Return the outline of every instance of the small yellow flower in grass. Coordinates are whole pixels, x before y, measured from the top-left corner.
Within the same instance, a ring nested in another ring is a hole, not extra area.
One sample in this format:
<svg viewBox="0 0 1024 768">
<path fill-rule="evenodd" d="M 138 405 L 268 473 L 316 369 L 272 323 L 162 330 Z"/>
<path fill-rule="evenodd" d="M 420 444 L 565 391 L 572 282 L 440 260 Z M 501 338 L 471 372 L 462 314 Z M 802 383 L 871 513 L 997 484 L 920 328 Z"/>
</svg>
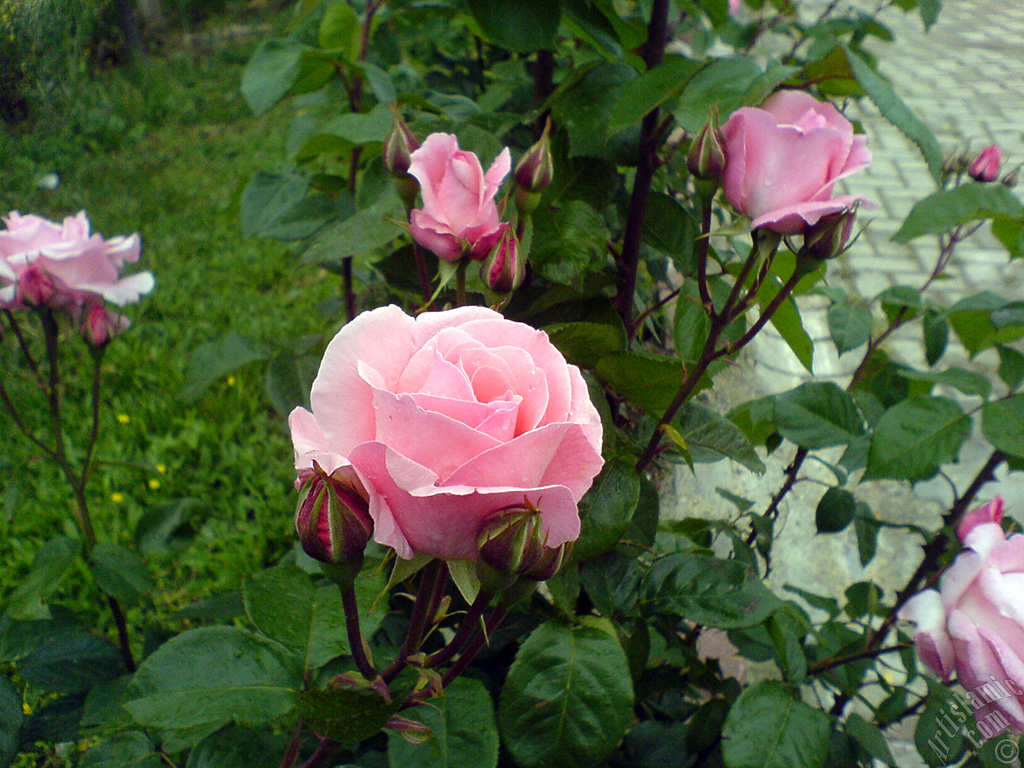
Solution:
<svg viewBox="0 0 1024 768">
<path fill-rule="evenodd" d="M 233 387 L 235 385 L 236 381 L 235 377 L 230 375 L 227 379 L 227 384 L 229 387 Z"/>
<path fill-rule="evenodd" d="M 117 421 L 122 424 L 128 424 L 131 420 L 129 415 L 123 413 L 116 416 Z"/>
<path fill-rule="evenodd" d="M 117 504 L 121 504 L 124 500 L 124 495 L 119 492 L 115 492 L 110 495 L 111 501 Z"/>
<path fill-rule="evenodd" d="M 162 475 L 166 473 L 167 469 L 166 465 L 161 463 L 156 465 L 156 469 L 158 473 Z"/>
<path fill-rule="evenodd" d="M 30 715 L 33 711 L 33 707 L 27 702 L 22 702 L 22 707 L 24 715 Z"/>
<path fill-rule="evenodd" d="M 155 491 L 159 489 L 161 484 L 159 479 L 153 478 L 148 481 L 148 485 L 150 489 Z"/>
</svg>

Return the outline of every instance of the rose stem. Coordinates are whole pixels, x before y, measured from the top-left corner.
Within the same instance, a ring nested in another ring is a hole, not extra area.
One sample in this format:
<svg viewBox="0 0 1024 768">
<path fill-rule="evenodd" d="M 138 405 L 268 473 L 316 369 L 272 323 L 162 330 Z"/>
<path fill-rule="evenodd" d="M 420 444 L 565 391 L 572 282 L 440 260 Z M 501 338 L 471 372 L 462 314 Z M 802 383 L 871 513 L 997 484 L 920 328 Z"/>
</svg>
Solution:
<svg viewBox="0 0 1024 768">
<path fill-rule="evenodd" d="M 905 586 L 897 594 L 895 602 L 877 630 L 868 636 L 866 649 L 878 648 L 885 639 L 897 620 L 897 614 L 913 595 L 917 593 L 927 578 L 936 574 L 939 561 L 951 542 L 950 537 L 941 530 L 936 537 L 922 547 L 925 556 Z M 994 480 L 994 472 L 1008 457 L 1000 451 L 996 449 L 979 471 L 964 493 L 958 497 L 942 520 L 942 528 L 954 528 L 962 519 L 977 494 L 985 484 Z M 839 693 L 829 713 L 839 716 L 851 698 L 844 693 Z"/>
<path fill-rule="evenodd" d="M 346 631 L 353 659 L 359 672 L 369 681 L 377 678 L 377 672 L 367 656 L 361 632 L 357 600 L 354 587 L 343 588 L 339 585 L 346 622 Z"/>
<path fill-rule="evenodd" d="M 448 662 L 464 645 L 478 626 L 481 617 L 491 599 L 492 595 L 481 591 L 476 598 L 464 616 L 452 640 L 440 650 L 428 656 L 424 666 L 429 667 L 436 667 Z"/>
<path fill-rule="evenodd" d="M 310 758 L 301 765 L 300 768 L 319 768 L 326 760 L 330 758 L 341 745 L 341 743 L 328 738 L 322 737 L 316 750 Z"/>
<path fill-rule="evenodd" d="M 8 320 L 24 357 L 41 388 L 45 388 L 45 382 L 40 371 L 39 366 L 32 353 L 22 332 L 20 325 L 11 310 L 5 309 L 4 314 Z"/>
<path fill-rule="evenodd" d="M 658 164 L 657 145 L 659 111 L 656 107 L 643 118 L 638 153 L 638 162 L 618 265 L 619 279 L 614 304 L 627 329 L 631 329 L 634 310 L 634 303 L 642 230 L 654 174 Z M 663 63 L 667 36 L 669 0 L 654 0 L 648 27 L 648 36 L 642 55 L 649 71 Z"/>
<path fill-rule="evenodd" d="M 702 196 L 701 201 L 701 228 L 698 243 L 697 281 L 701 302 L 710 318 L 714 318 L 716 313 L 710 293 L 707 275 L 707 269 L 709 250 L 709 236 L 711 228 L 713 193 L 709 193 Z"/>
<path fill-rule="evenodd" d="M 390 683 L 406 665 L 409 656 L 417 651 L 426 634 L 427 626 L 433 619 L 431 608 L 437 597 L 438 587 L 441 582 L 442 574 L 447 574 L 445 562 L 435 559 L 427 564 L 421 572 L 419 588 L 415 600 L 406 637 L 397 655 L 381 675 L 386 683 Z"/>
<path fill-rule="evenodd" d="M 486 622 L 486 631 L 478 627 L 476 632 L 463 652 L 447 671 L 442 675 L 442 687 L 446 687 L 467 668 L 485 644 L 509 612 L 509 607 L 500 602 L 492 611 Z"/>
<path fill-rule="evenodd" d="M 461 307 L 467 305 L 466 280 L 466 273 L 469 263 L 469 259 L 463 258 L 458 262 L 456 273 L 456 306 Z"/>
<path fill-rule="evenodd" d="M 798 261 L 792 276 L 765 309 L 751 330 L 735 343 L 718 346 L 719 338 L 724 331 L 746 308 L 745 301 L 731 305 L 728 299 L 722 311 L 711 317 L 709 333 L 700 357 L 696 364 L 687 371 L 673 400 L 661 418 L 636 465 L 636 472 L 643 472 L 656 456 L 666 427 L 691 394 L 711 363 L 723 356 L 737 352 L 751 340 L 775 312 L 806 272 Z M 755 242 L 737 279 L 738 283 L 744 281 L 758 255 L 762 258 L 772 258 L 779 244 L 779 238 L 760 237 L 755 234 Z M 730 299 L 739 294 L 734 286 Z M 771 247 L 771 253 L 764 253 L 767 247 Z"/>
<path fill-rule="evenodd" d="M 426 258 L 424 250 L 415 240 L 413 243 L 413 249 L 417 275 L 424 307 L 429 304 L 432 294 L 430 286 L 430 280 L 426 262 Z M 411 209 L 407 209 L 406 213 L 408 218 Z"/>
<path fill-rule="evenodd" d="M 92 452 L 98 432 L 99 414 L 100 358 L 95 358 L 92 394 L 92 407 L 93 419 L 90 442 L 87 450 L 85 466 L 81 475 L 77 477 L 68 461 L 65 449 L 60 399 L 59 340 L 59 330 L 55 317 L 48 307 L 39 312 L 44 331 L 49 376 L 47 390 L 54 441 L 52 458 L 58 465 L 72 490 L 74 502 L 73 512 L 85 538 L 87 553 L 96 545 L 97 541 L 88 506 L 85 489 Z M 112 614 L 117 632 L 119 649 L 127 671 L 134 672 L 136 668 L 130 645 L 125 616 L 116 598 L 104 592 L 107 602 Z"/>
</svg>

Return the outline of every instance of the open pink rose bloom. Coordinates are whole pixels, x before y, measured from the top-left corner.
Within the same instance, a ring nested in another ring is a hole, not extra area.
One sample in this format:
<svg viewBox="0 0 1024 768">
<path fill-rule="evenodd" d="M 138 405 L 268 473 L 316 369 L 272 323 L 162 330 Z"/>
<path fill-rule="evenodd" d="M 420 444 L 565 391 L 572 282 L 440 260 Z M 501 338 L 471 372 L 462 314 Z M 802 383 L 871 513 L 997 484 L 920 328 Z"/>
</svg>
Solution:
<svg viewBox="0 0 1024 768">
<path fill-rule="evenodd" d="M 473 560 L 478 557 L 477 534 L 483 520 L 496 511 L 528 502 L 540 509 L 548 547 L 577 539 L 580 527 L 577 504 L 601 468 L 602 425 L 578 368 L 566 362 L 544 333 L 480 307 L 467 307 L 409 317 L 393 305 L 364 313 L 344 327 L 328 346 L 311 392 L 312 412 L 297 407 L 289 420 L 300 478 L 317 464 L 325 471 L 364 492 L 374 524 L 374 538 L 407 559 L 418 553 L 447 560 Z"/>
<path fill-rule="evenodd" d="M 421 146 L 412 153 L 408 172 L 419 181 L 424 208 L 411 210 L 410 231 L 416 241 L 442 259 L 454 261 L 466 256 L 478 260 L 484 259 L 494 247 L 502 231 L 494 198 L 511 165 L 510 151 L 505 147 L 485 174 L 476 154 L 459 149 L 457 138 L 452 134 L 435 133 L 428 136 Z"/>
<path fill-rule="evenodd" d="M 818 101 L 806 93 L 795 91 L 779 91 L 767 99 L 760 108 L 742 108 L 733 113 L 721 130 L 726 149 L 726 164 L 723 176 L 723 190 L 728 203 L 751 219 L 753 228 L 765 227 L 784 235 L 800 234 L 824 216 L 849 210 L 859 203 L 871 204 L 856 195 L 832 196 L 835 183 L 869 164 L 871 159 L 864 135 L 855 135 L 851 123 L 830 103 Z"/>
<path fill-rule="evenodd" d="M 1024 732 L 1024 534 L 1005 535 L 999 523 L 1003 515 L 1003 500 L 998 496 L 991 503 L 968 514 L 957 531 L 965 547 L 942 577 L 938 589 L 928 589 L 914 596 L 900 612 L 900 618 L 916 623 L 915 643 L 922 662 L 944 679 L 949 679 L 954 670 L 976 709 L 982 714 L 998 711 L 1013 731 Z"/>
<path fill-rule="evenodd" d="M 88 305 L 109 301 L 120 306 L 137 301 L 140 296 L 152 290 L 154 282 L 151 272 L 142 272 L 123 278 L 119 274 L 124 264 L 137 262 L 141 244 L 138 235 L 105 239 L 99 234 L 92 234 L 84 211 L 59 223 L 34 215 L 21 215 L 13 211 L 4 220 L 6 227 L 0 231 L 0 307 L 11 309 L 32 305 L 47 305 L 77 311 Z"/>
</svg>

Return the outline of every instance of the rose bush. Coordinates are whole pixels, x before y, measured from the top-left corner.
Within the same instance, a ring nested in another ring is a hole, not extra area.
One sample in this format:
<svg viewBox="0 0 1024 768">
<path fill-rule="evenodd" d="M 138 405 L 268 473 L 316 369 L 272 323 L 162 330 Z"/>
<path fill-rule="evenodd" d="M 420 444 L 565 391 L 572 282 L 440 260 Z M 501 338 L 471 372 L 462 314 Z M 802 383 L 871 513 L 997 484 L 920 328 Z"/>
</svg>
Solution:
<svg viewBox="0 0 1024 768">
<path fill-rule="evenodd" d="M 99 233 L 90 234 L 88 217 L 82 212 L 59 223 L 34 215 L 21 215 L 15 211 L 4 218 L 6 228 L 0 231 L 0 306 L 10 309 L 33 305 L 48 305 L 77 311 L 88 305 L 109 301 L 121 306 L 134 302 L 154 288 L 152 273 L 142 272 L 121 279 L 120 272 L 125 263 L 134 263 L 139 259 L 140 241 L 137 234 L 105 240 Z"/>
<path fill-rule="evenodd" d="M 938 590 L 928 589 L 914 596 L 900 612 L 900 617 L 916 624 L 915 642 L 921 661 L 945 680 L 955 671 L 960 683 L 969 693 L 990 690 L 991 684 L 998 682 L 1006 696 L 973 695 L 975 708 L 997 709 L 1005 715 L 1013 731 L 1024 732 L 1024 535 L 1016 534 L 1006 537 L 999 523 L 1003 513 L 1002 499 L 997 497 L 993 502 L 969 513 L 957 530 L 965 548 L 942 577 Z"/>
<path fill-rule="evenodd" d="M 841 212 L 867 201 L 856 195 L 831 196 L 835 183 L 869 164 L 871 157 L 864 135 L 855 135 L 851 124 L 832 104 L 818 101 L 806 93 L 783 90 L 768 98 L 760 108 L 742 108 L 733 113 L 721 131 L 725 143 L 726 161 L 723 177 L 723 191 L 728 202 L 751 219 L 753 228 L 765 227 L 784 235 L 800 234 L 824 216 Z"/>
<path fill-rule="evenodd" d="M 312 411 L 297 407 L 289 419 L 299 475 L 310 472 L 314 462 L 341 481 L 361 489 L 368 500 L 376 540 L 408 559 L 417 553 L 448 560 L 477 558 L 477 534 L 483 520 L 493 513 L 526 502 L 540 509 L 549 547 L 576 539 L 580 525 L 577 504 L 601 467 L 602 425 L 579 370 L 566 362 L 544 333 L 480 307 L 468 307 L 410 317 L 393 305 L 363 313 L 343 328 L 328 346 L 311 392 Z"/>
<path fill-rule="evenodd" d="M 484 259 L 493 248 L 502 230 L 494 198 L 503 180 L 511 169 L 511 157 L 507 147 L 500 153 L 485 174 L 475 153 L 459 149 L 457 138 L 452 134 L 435 133 L 428 136 L 421 146 L 412 153 L 408 173 L 419 181 L 424 208 L 411 210 L 410 231 L 417 242 L 443 259 L 454 261 L 464 256 L 477 260 Z"/>
</svg>

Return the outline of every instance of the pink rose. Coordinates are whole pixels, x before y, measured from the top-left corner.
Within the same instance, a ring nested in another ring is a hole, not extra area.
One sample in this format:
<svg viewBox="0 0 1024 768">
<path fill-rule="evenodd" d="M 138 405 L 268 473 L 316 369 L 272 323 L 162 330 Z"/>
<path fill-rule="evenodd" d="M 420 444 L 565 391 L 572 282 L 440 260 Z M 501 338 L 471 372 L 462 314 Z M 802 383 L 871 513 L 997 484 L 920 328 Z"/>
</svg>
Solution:
<svg viewBox="0 0 1024 768">
<path fill-rule="evenodd" d="M 871 158 L 864 135 L 855 135 L 851 124 L 830 103 L 818 101 L 806 93 L 795 91 L 778 91 L 759 108 L 742 108 L 733 113 L 721 130 L 725 142 L 726 162 L 723 178 L 724 194 L 729 203 L 751 219 L 753 228 L 764 227 L 784 235 L 799 234 L 825 216 L 851 209 L 858 202 L 867 203 L 862 197 L 849 195 L 831 197 L 835 183 L 869 164 Z"/>
<path fill-rule="evenodd" d="M 729 12 L 734 14 L 740 9 L 741 5 L 741 0 L 729 0 Z"/>
<path fill-rule="evenodd" d="M 1024 535 L 1016 534 L 1007 537 L 998 523 L 991 521 L 1002 509 L 1002 500 L 998 497 L 993 503 L 970 514 L 974 524 L 966 527 L 963 543 L 965 547 L 941 578 L 939 590 L 929 589 L 914 596 L 901 610 L 899 616 L 916 624 L 915 642 L 921 662 L 947 680 L 955 669 L 960 683 L 970 695 L 972 705 L 984 714 L 998 709 L 1014 732 L 1024 732 Z"/>
<path fill-rule="evenodd" d="M 993 182 L 998 178 L 1002 159 L 1001 149 L 996 145 L 990 145 L 982 150 L 969 167 L 968 174 L 974 180 L 980 182 Z"/>
<path fill-rule="evenodd" d="M 418 553 L 448 560 L 475 560 L 478 555 L 477 535 L 483 521 L 494 512 L 530 503 L 540 509 L 549 548 L 577 538 L 580 528 L 577 504 L 601 468 L 602 426 L 579 369 L 567 363 L 544 333 L 480 307 L 467 307 L 409 317 L 393 305 L 362 314 L 343 328 L 328 346 L 311 393 L 312 412 L 297 407 L 289 418 L 299 477 L 310 475 L 314 460 L 326 473 L 366 493 L 376 540 L 407 559 Z"/>
<path fill-rule="evenodd" d="M 494 198 L 511 165 L 509 150 L 505 147 L 485 174 L 476 155 L 459 149 L 456 136 L 449 134 L 435 133 L 428 136 L 421 146 L 412 153 L 408 172 L 419 181 L 424 207 L 410 211 L 410 230 L 415 240 L 442 259 L 455 261 L 465 256 L 479 260 L 485 258 L 493 248 L 501 232 L 499 217 Z"/>
<path fill-rule="evenodd" d="M 0 307 L 10 309 L 43 304 L 79 311 L 86 305 L 106 300 L 121 306 L 138 300 L 140 296 L 152 290 L 154 283 L 151 273 L 143 272 L 122 278 L 118 275 L 124 264 L 137 262 L 139 256 L 140 242 L 137 234 L 105 240 L 98 234 L 90 235 L 88 219 L 83 211 L 60 224 L 35 215 L 22 216 L 15 211 L 5 217 L 6 228 L 0 231 Z"/>
</svg>

